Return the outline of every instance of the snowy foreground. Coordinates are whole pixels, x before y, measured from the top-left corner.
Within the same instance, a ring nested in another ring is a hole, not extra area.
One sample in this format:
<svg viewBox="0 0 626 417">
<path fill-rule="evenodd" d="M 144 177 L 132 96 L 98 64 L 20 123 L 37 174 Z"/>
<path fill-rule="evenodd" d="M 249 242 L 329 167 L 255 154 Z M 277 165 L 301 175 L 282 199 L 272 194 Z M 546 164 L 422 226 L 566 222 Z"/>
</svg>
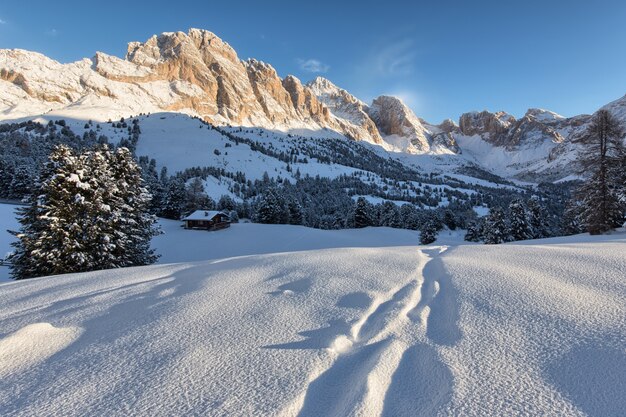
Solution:
<svg viewBox="0 0 626 417">
<path fill-rule="evenodd" d="M 181 263 L 52 277 L 0 284 L 0 415 L 190 415 L 293 416 L 568 415 L 619 416 L 626 410 L 626 236 L 625 232 L 599 237 L 579 236 L 494 246 L 441 243 L 428 247 L 416 246 L 415 232 L 378 229 L 327 232 L 288 226 L 238 225 L 220 232 L 185 231 L 165 222 L 168 233 L 155 242 L 167 261 Z M 294 250 L 299 252 L 250 255 Z M 243 256 L 232 257 L 238 249 Z"/>
</svg>

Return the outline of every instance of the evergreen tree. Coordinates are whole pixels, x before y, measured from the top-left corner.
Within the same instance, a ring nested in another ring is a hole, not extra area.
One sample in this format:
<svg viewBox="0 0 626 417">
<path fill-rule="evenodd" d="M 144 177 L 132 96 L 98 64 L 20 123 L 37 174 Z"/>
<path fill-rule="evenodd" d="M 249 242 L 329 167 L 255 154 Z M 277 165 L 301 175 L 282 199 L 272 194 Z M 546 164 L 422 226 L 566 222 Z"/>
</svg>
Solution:
<svg viewBox="0 0 626 417">
<path fill-rule="evenodd" d="M 414 205 L 410 204 L 403 204 L 400 209 L 400 211 L 402 222 L 402 227 L 413 230 L 417 230 L 419 226 L 419 219 L 417 210 Z"/>
<path fill-rule="evenodd" d="M 16 249 L 11 258 L 14 264 L 12 274 L 17 279 L 48 275 L 147 264 L 152 263 L 158 258 L 150 248 L 150 240 L 158 232 L 155 227 L 156 219 L 147 213 L 150 197 L 142 183 L 141 172 L 128 150 L 122 147 L 114 155 L 105 147 L 78 155 L 65 146 L 59 146 L 52 153 L 35 191 L 37 196 L 32 198 L 28 207 L 20 210 L 21 231 L 13 233 L 19 238 L 13 245 Z"/>
<path fill-rule="evenodd" d="M 364 197 L 358 197 L 354 211 L 354 228 L 363 228 L 371 225 L 371 222 L 369 214 L 370 210 L 370 205 Z"/>
<path fill-rule="evenodd" d="M 455 230 L 457 227 L 457 223 L 455 218 L 454 215 L 451 210 L 446 210 L 444 213 L 443 220 L 443 224 L 448 227 L 449 230 Z"/>
<path fill-rule="evenodd" d="M 201 178 L 195 177 L 185 186 L 185 203 L 184 214 L 190 214 L 197 210 L 211 210 L 215 208 L 215 203 L 205 192 L 204 184 Z"/>
<path fill-rule="evenodd" d="M 504 211 L 499 207 L 492 207 L 489 214 L 486 218 L 483 231 L 484 242 L 487 244 L 498 244 L 506 242 L 509 236 L 504 217 Z"/>
<path fill-rule="evenodd" d="M 238 223 L 239 221 L 239 215 L 237 210 L 232 210 L 228 212 L 229 218 L 229 219 L 231 222 L 232 223 Z"/>
<path fill-rule="evenodd" d="M 482 226 L 480 222 L 473 222 L 468 225 L 467 231 L 464 238 L 465 241 L 476 242 L 478 242 L 482 240 Z"/>
<path fill-rule="evenodd" d="M 32 171 L 29 167 L 24 165 L 19 165 L 21 166 L 16 167 L 12 175 L 11 183 L 9 184 L 10 196 L 12 198 L 18 199 L 31 193 L 33 182 L 33 175 Z"/>
<path fill-rule="evenodd" d="M 582 206 L 579 202 L 572 200 L 567 206 L 564 211 L 562 221 L 561 228 L 563 235 L 572 235 L 582 233 L 584 232 L 584 228 L 580 220 L 581 216 Z"/>
<path fill-rule="evenodd" d="M 582 203 L 581 220 L 589 233 L 598 234 L 609 231 L 621 225 L 624 220 L 624 208 L 619 200 L 620 181 L 624 172 L 624 168 L 622 164 L 626 157 L 623 143 L 624 131 L 618 120 L 608 110 L 599 110 L 595 115 L 589 128 L 582 140 L 585 145 L 584 153 L 580 155 L 582 168 L 585 173 L 590 173 L 590 177 L 577 192 L 577 199 Z"/>
<path fill-rule="evenodd" d="M 236 209 L 236 204 L 234 200 L 228 195 L 222 195 L 219 200 L 217 204 L 217 210 L 226 211 L 230 212 Z"/>
<path fill-rule="evenodd" d="M 292 200 L 288 203 L 289 215 L 289 224 L 296 225 L 303 225 L 303 216 L 302 207 L 297 200 Z"/>
<path fill-rule="evenodd" d="M 281 223 L 282 212 L 283 210 L 280 205 L 280 201 L 276 191 L 274 188 L 268 188 L 263 194 L 258 202 L 256 218 L 257 222 L 268 224 L 277 224 Z"/>
<path fill-rule="evenodd" d="M 420 229 L 420 244 L 426 245 L 435 242 L 437 238 L 438 230 L 437 226 L 434 221 L 431 219 L 423 223 Z"/>
<path fill-rule="evenodd" d="M 162 232 L 156 227 L 157 221 L 155 216 L 149 213 L 149 208 L 151 197 L 143 181 L 140 168 L 135 162 L 130 150 L 120 147 L 113 156 L 112 177 L 115 181 L 117 193 L 116 198 L 117 207 L 112 212 L 112 226 L 114 237 L 112 241 L 115 257 L 107 268 L 112 266 L 121 267 L 147 265 L 156 262 L 158 256 L 150 246 L 152 238 Z"/>
<path fill-rule="evenodd" d="M 186 197 L 185 184 L 183 180 L 179 177 L 172 177 L 168 182 L 163 205 L 161 216 L 169 219 L 178 220 L 180 219 L 185 208 Z"/>
<path fill-rule="evenodd" d="M 43 275 L 39 271 L 39 265 L 32 261 L 30 254 L 36 249 L 37 239 L 44 227 L 43 223 L 39 216 L 42 211 L 37 194 L 32 194 L 29 198 L 28 205 L 16 209 L 18 220 L 21 226 L 19 231 L 9 231 L 18 239 L 10 245 L 14 247 L 13 253 L 9 257 L 11 264 L 11 274 L 14 279 L 21 279 Z"/>
<path fill-rule="evenodd" d="M 509 206 L 509 213 L 510 235 L 512 240 L 515 241 L 531 239 L 533 234 L 528 219 L 528 217 L 525 206 L 521 200 L 517 199 L 512 201 Z"/>
<path fill-rule="evenodd" d="M 391 201 L 385 201 L 382 205 L 380 209 L 380 225 L 388 227 L 398 228 L 402 227 L 402 223 L 401 219 L 400 210 L 396 204 Z"/>
<path fill-rule="evenodd" d="M 578 198 L 581 204 L 580 217 L 581 222 L 584 226 L 585 230 L 591 234 L 599 234 L 607 232 L 622 225 L 624 217 L 622 204 L 619 203 L 618 197 L 613 191 L 604 187 L 605 180 L 602 179 L 602 175 L 596 173 L 584 183 L 577 191 Z"/>
<path fill-rule="evenodd" d="M 539 239 L 549 237 L 550 234 L 548 230 L 547 223 L 547 215 L 544 208 L 540 202 L 536 198 L 532 198 L 528 201 L 527 206 L 528 223 L 529 225 L 531 234 L 531 238 L 535 239 Z"/>
</svg>

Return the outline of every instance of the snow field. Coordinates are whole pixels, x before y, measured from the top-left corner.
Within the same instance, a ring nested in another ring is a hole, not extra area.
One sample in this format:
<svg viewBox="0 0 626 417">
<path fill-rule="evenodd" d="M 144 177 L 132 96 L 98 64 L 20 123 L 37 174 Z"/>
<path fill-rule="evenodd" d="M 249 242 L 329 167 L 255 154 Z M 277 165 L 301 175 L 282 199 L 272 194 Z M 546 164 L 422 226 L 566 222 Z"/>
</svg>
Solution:
<svg viewBox="0 0 626 417">
<path fill-rule="evenodd" d="M 162 221 L 166 234 L 155 239 L 154 245 L 164 256 L 160 265 L 48 277 L 0 284 L 0 414 L 5 415 L 271 415 L 289 416 L 542 415 L 620 416 L 625 408 L 626 374 L 626 233 L 592 237 L 586 235 L 495 245 L 461 244 L 460 233 L 444 233 L 434 246 L 417 246 L 416 232 L 384 228 L 326 231 L 283 225 L 236 224 L 219 232 L 186 231 L 176 222 Z"/>
<path fill-rule="evenodd" d="M 459 325 L 463 336 L 455 346 L 442 348 L 441 354 L 454 373 L 455 385 L 451 408 L 465 415 L 566 415 L 621 416 L 626 407 L 626 301 L 626 237 L 623 232 L 617 235 L 596 237 L 580 236 L 493 246 L 460 246 L 445 256 L 445 268 L 458 290 Z"/>
<path fill-rule="evenodd" d="M 5 284 L 1 287 L 2 307 L 0 322 L 7 333 L 15 335 L 30 323 L 45 321 L 54 325 L 81 329 L 82 334 L 77 341 L 54 355 L 43 364 L 30 367 L 1 381 L 0 407 L 4 414 L 31 413 L 53 414 L 68 410 L 76 414 L 141 414 L 164 415 L 194 413 L 213 415 L 270 415 L 291 407 L 290 403 L 304 394 L 304 406 L 316 402 L 320 391 L 306 389 L 315 375 L 333 375 L 346 358 L 370 356 L 369 350 L 389 347 L 388 355 L 397 355 L 401 345 L 392 336 L 400 331 L 403 313 L 414 305 L 418 276 L 414 275 L 424 259 L 415 248 L 384 249 L 341 249 L 246 257 L 212 262 L 158 266 L 70 275 Z M 341 337 L 355 337 L 353 344 L 343 356 L 330 348 L 335 340 Z M 378 383 L 367 383 L 369 372 L 366 368 L 359 371 L 366 379 L 349 383 L 384 390 L 385 377 Z M 351 407 L 356 409 L 371 405 L 368 396 L 355 395 Z M 376 397 L 379 409 L 383 403 L 373 391 L 367 395 Z M 382 361 L 382 374 L 391 371 Z M 371 357 L 370 365 L 379 363 Z"/>
</svg>

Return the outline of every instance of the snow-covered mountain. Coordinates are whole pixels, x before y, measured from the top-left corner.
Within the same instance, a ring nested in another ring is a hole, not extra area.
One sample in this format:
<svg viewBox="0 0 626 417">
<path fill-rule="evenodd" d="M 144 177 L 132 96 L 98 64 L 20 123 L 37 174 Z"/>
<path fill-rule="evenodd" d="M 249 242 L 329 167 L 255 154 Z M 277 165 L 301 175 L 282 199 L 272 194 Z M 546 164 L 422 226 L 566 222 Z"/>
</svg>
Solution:
<svg viewBox="0 0 626 417">
<path fill-rule="evenodd" d="M 188 32 L 165 33 L 152 37 L 144 43 L 135 42 L 129 43 L 126 58 L 122 59 L 99 52 L 92 58 L 69 64 L 61 64 L 38 53 L 21 50 L 0 50 L 0 117 L 5 120 L 62 110 L 65 116 L 98 120 L 117 119 L 132 114 L 165 111 L 176 111 L 198 116 L 214 124 L 256 127 L 281 130 L 306 129 L 317 130 L 327 128 L 356 139 L 381 144 L 382 140 L 371 120 L 357 121 L 334 114 L 321 102 L 309 87 L 305 86 L 295 76 L 279 77 L 273 66 L 254 59 L 240 60 L 234 50 L 211 32 L 195 29 Z"/>
<path fill-rule="evenodd" d="M 567 118 L 546 110 L 530 109 L 520 120 L 504 112 L 473 112 L 463 114 L 458 123 L 448 120 L 439 125 L 429 123 L 418 117 L 397 97 L 381 96 L 367 104 L 320 76 L 306 85 L 290 74 L 282 79 L 271 65 L 254 59 L 241 60 L 233 48 L 214 34 L 201 29 L 190 29 L 188 33 L 170 32 L 155 36 L 144 42 L 130 42 L 125 59 L 97 52 L 94 57 L 63 65 L 39 53 L 20 50 L 0 50 L 0 120 L 9 121 L 42 116 L 101 121 L 145 113 L 174 112 L 196 116 L 212 124 L 260 128 L 279 132 L 326 137 L 345 137 L 378 145 L 384 150 L 398 153 L 401 159 L 417 161 L 401 155 L 457 155 L 460 164 L 475 163 L 498 175 L 534 181 L 554 180 L 569 177 L 575 173 L 575 160 L 581 146 L 578 142 L 591 120 L 589 114 Z M 626 123 L 626 96 L 604 107 Z"/>
<path fill-rule="evenodd" d="M 420 154 L 425 153 L 454 153 L 458 151 L 455 140 L 451 133 L 437 126 L 430 125 L 423 120 L 416 117 L 412 110 L 397 97 L 385 96 L 380 96 L 373 101 L 368 113 L 375 122 L 385 136 L 387 142 L 394 145 L 396 149 L 407 152 Z"/>
</svg>

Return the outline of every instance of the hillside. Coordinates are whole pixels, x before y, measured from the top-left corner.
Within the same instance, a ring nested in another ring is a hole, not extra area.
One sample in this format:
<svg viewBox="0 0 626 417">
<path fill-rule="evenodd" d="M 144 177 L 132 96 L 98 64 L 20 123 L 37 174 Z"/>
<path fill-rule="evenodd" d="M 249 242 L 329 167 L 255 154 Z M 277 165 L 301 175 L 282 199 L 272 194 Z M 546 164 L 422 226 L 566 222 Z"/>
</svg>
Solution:
<svg viewBox="0 0 626 417">
<path fill-rule="evenodd" d="M 380 206 L 386 201 L 394 202 L 399 210 L 405 204 L 413 205 L 410 212 L 450 208 L 459 216 L 471 221 L 473 211 L 492 201 L 504 201 L 526 197 L 530 192 L 545 200 L 545 204 L 558 211 L 567 190 L 540 188 L 527 183 L 508 181 L 483 169 L 476 163 L 452 154 L 434 154 L 414 155 L 388 152 L 378 146 L 346 139 L 329 130 L 322 131 L 300 130 L 295 134 L 257 128 L 219 127 L 181 113 L 153 113 L 101 123 L 76 119 L 57 119 L 50 115 L 41 116 L 31 121 L 1 125 L 0 134 L 0 183 L 5 184 L 0 197 L 18 199 L 27 194 L 49 152 L 56 144 L 65 143 L 79 150 L 103 142 L 131 147 L 139 157 L 149 189 L 158 204 L 162 204 L 164 192 L 175 178 L 185 182 L 198 177 L 202 179 L 205 191 L 215 202 L 225 195 L 233 199 L 241 216 L 250 218 L 253 214 L 244 205 L 254 205 L 267 188 L 278 186 L 310 212 L 304 225 L 327 228 L 339 218 L 343 224 L 349 219 L 354 199 L 363 195 Z M 405 207 L 404 217 L 410 214 Z"/>
<path fill-rule="evenodd" d="M 179 255 L 182 263 L 58 276 L 0 284 L 0 409 L 3 415 L 49 414 L 252 415 L 342 416 L 347 415 L 576 415 L 617 416 L 623 413 L 626 365 L 626 288 L 624 281 L 626 238 L 623 231 L 610 236 L 590 237 L 586 235 L 492 246 L 442 243 L 426 247 L 415 246 L 406 231 L 376 229 L 309 232 L 294 226 L 260 226 L 242 224 L 221 232 L 209 233 L 169 228 L 167 240 L 156 245 L 180 245 L 179 253 L 168 251 L 170 263 Z M 211 248 L 232 232 L 252 246 L 240 253 Z M 254 252 L 255 242 L 259 253 L 292 247 L 303 252 L 237 256 Z M 226 257 L 209 261 L 198 261 L 202 247 L 207 258 Z M 338 248 L 357 244 L 368 248 Z M 266 247 L 267 239 L 277 243 Z"/>
</svg>

